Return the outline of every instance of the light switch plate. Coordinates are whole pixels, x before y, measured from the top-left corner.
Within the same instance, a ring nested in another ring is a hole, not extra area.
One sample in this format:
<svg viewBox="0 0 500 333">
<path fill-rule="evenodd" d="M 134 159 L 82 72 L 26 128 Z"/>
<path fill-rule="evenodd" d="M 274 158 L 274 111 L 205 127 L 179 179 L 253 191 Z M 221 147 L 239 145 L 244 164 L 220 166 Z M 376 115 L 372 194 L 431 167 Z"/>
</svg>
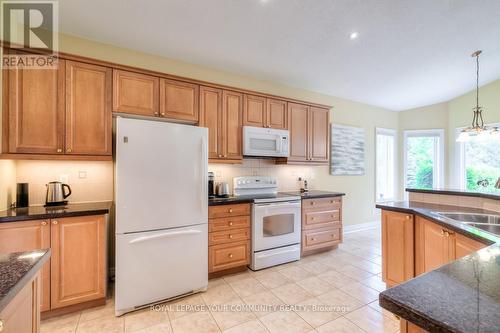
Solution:
<svg viewBox="0 0 500 333">
<path fill-rule="evenodd" d="M 87 177 L 87 172 L 85 171 L 79 171 L 78 174 L 79 178 L 82 179 L 86 179 Z"/>
</svg>

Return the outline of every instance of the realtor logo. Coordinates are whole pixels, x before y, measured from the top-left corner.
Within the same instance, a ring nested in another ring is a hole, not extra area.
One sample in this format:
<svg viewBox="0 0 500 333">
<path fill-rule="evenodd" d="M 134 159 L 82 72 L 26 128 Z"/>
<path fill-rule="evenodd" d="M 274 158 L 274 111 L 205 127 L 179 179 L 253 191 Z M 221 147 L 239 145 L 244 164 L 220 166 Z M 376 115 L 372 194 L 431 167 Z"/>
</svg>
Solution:
<svg viewBox="0 0 500 333">
<path fill-rule="evenodd" d="M 22 67 L 23 69 L 36 68 L 54 68 L 57 64 L 58 38 L 58 1 L 1 1 L 1 33 L 3 46 L 7 48 L 3 55 L 2 63 L 3 67 L 10 68 L 15 68 Z"/>
</svg>

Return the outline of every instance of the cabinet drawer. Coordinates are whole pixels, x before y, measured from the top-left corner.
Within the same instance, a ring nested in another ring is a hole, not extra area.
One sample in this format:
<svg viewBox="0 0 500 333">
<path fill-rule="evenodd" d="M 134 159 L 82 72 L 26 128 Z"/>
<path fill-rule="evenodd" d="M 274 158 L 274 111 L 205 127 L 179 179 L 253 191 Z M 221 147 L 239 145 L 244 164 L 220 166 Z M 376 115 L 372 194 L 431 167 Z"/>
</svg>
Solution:
<svg viewBox="0 0 500 333">
<path fill-rule="evenodd" d="M 303 229 L 308 229 L 322 227 L 337 227 L 337 228 L 341 227 L 340 218 L 340 209 L 334 209 L 332 210 L 310 211 L 305 211 L 303 218 Z"/>
<path fill-rule="evenodd" d="M 250 204 L 236 204 L 232 205 L 227 205 L 209 206 L 209 218 L 229 217 L 232 216 L 250 215 Z"/>
<path fill-rule="evenodd" d="M 227 269 L 235 267 L 247 265 L 249 264 L 250 242 L 248 241 L 240 241 L 242 242 L 237 242 L 219 245 L 209 246 L 209 273 Z"/>
<path fill-rule="evenodd" d="M 212 245 L 222 244 L 232 242 L 238 241 L 249 240 L 250 238 L 250 228 L 245 228 L 243 229 L 235 229 L 222 231 L 214 232 L 209 233 L 209 246 Z"/>
<path fill-rule="evenodd" d="M 250 216 L 237 216 L 233 217 L 230 217 L 213 219 L 209 219 L 209 232 L 222 231 L 232 229 L 238 229 L 250 227 Z"/>
<path fill-rule="evenodd" d="M 307 199 L 303 200 L 302 202 L 302 206 L 304 210 L 315 210 L 319 208 L 324 209 L 341 209 L 342 199 L 341 197 L 327 197 L 329 198 Z"/>
<path fill-rule="evenodd" d="M 303 231 L 303 251 L 308 250 L 318 249 L 319 248 L 332 246 L 337 244 L 340 242 L 341 234 L 341 228 L 331 228 L 327 229 L 317 230 Z"/>
</svg>

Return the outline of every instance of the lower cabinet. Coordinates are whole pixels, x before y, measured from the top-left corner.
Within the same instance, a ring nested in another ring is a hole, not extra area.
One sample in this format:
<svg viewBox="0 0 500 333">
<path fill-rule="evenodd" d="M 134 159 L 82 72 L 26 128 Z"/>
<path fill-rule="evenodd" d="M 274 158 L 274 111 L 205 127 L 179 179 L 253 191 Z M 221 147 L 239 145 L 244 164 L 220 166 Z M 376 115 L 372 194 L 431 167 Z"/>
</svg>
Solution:
<svg viewBox="0 0 500 333">
<path fill-rule="evenodd" d="M 52 254 L 50 259 L 41 270 L 40 279 L 40 310 L 44 312 L 89 301 L 105 298 L 106 294 L 106 219 L 104 215 L 84 216 L 55 219 L 24 221 L 5 223 L 0 224 L 0 253 L 4 253 L 51 248 Z"/>
<path fill-rule="evenodd" d="M 308 199 L 302 199 L 302 232 L 301 251 L 303 256 L 319 251 L 337 246 L 342 240 L 342 197 L 326 197 L 328 198 Z"/>
<path fill-rule="evenodd" d="M 208 273 L 214 273 L 230 269 L 247 266 L 250 262 L 250 239 L 251 235 L 250 208 L 250 204 L 236 204 L 232 205 L 209 206 L 209 230 L 208 239 L 209 248 Z"/>
</svg>

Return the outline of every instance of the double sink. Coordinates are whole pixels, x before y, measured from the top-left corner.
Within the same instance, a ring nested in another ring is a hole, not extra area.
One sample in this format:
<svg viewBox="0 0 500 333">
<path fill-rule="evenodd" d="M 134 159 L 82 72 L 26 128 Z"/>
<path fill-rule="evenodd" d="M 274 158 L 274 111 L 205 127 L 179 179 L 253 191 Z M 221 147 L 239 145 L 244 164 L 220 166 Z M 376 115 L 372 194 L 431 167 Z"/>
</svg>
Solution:
<svg viewBox="0 0 500 333">
<path fill-rule="evenodd" d="M 471 213 L 451 212 L 436 212 L 436 214 L 442 217 L 453 220 L 453 221 L 471 226 L 485 231 L 500 237 L 500 215 L 484 214 Z"/>
</svg>

